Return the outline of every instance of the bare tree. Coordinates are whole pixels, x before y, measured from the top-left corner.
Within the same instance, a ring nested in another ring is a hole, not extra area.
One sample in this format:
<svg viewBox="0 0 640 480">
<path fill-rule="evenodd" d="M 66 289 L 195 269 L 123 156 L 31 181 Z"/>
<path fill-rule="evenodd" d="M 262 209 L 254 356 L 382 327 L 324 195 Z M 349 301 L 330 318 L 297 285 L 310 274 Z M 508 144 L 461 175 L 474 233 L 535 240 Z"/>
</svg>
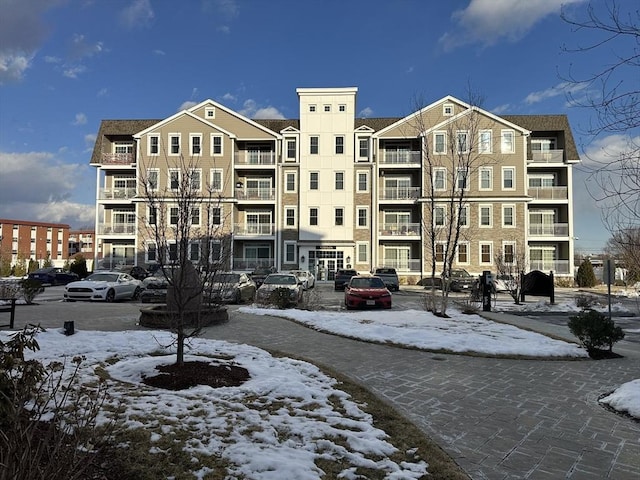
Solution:
<svg viewBox="0 0 640 480">
<path fill-rule="evenodd" d="M 520 298 L 522 283 L 522 277 L 528 268 L 525 245 L 519 245 L 516 239 L 513 242 L 504 244 L 502 248 L 497 253 L 494 259 L 497 271 L 498 278 L 506 287 L 507 291 L 517 305 L 520 303 Z"/>
<path fill-rule="evenodd" d="M 422 114 L 415 114 L 409 127 L 421 137 L 422 161 L 424 175 L 422 219 L 423 237 L 428 254 L 432 289 L 428 309 L 439 315 L 446 315 L 451 282 L 451 274 L 461 242 L 469 241 L 475 233 L 470 221 L 469 194 L 471 177 L 478 174 L 480 167 L 496 162 L 485 155 L 480 155 L 476 140 L 479 134 L 481 114 L 478 108 L 483 98 L 470 92 L 468 107 L 452 116 L 450 121 L 435 133 Z M 425 104 L 417 98 L 415 102 L 416 111 L 420 112 Z M 441 285 L 441 296 L 436 296 L 436 288 Z"/>
<path fill-rule="evenodd" d="M 626 270 L 626 274 L 625 279 L 628 284 L 640 281 L 640 248 L 637 247 L 640 245 L 640 227 L 619 230 L 612 235 L 607 244 L 607 249 L 612 256 L 621 263 Z"/>
<path fill-rule="evenodd" d="M 171 331 L 175 334 L 176 364 L 184 364 L 184 351 L 185 341 L 201 333 L 204 314 L 219 307 L 219 299 L 208 290 L 215 276 L 229 262 L 230 250 L 220 207 L 222 198 L 216 193 L 219 189 L 203 178 L 195 160 L 180 156 L 177 161 L 167 162 L 163 170 L 168 172 L 168 186 L 159 189 L 159 169 L 148 169 L 139 173 L 142 197 L 149 213 L 142 222 L 141 234 L 155 250 L 157 264 L 168 284 L 167 307 Z"/>
<path fill-rule="evenodd" d="M 604 3 L 590 3 L 582 17 L 569 16 L 568 10 L 562 10 L 562 19 L 570 25 L 576 33 L 589 32 L 588 44 L 563 49 L 568 53 L 588 55 L 592 52 L 605 50 L 611 63 L 596 67 L 594 72 L 584 75 L 576 75 L 571 71 L 563 78 L 577 88 L 581 96 L 569 93 L 569 99 L 573 105 L 590 108 L 596 116 L 584 131 L 594 139 L 603 135 L 618 135 L 623 146 L 604 152 L 605 160 L 593 161 L 594 165 L 585 167 L 593 186 L 588 191 L 601 207 L 603 221 L 612 235 L 625 236 L 622 232 L 636 228 L 640 223 L 640 84 L 640 9 L 635 5 L 625 11 L 622 7 L 622 2 L 608 0 Z M 606 7 L 601 14 L 594 6 Z M 636 243 L 633 248 L 640 249 L 640 244 Z"/>
</svg>

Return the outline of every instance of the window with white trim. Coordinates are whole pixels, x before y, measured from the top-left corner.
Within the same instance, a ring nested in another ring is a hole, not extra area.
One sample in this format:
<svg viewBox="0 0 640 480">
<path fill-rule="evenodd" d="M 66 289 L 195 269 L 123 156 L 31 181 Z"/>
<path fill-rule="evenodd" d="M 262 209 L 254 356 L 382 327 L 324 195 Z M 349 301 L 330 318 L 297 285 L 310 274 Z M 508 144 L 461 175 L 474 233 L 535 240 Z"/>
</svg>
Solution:
<svg viewBox="0 0 640 480">
<path fill-rule="evenodd" d="M 369 172 L 367 171 L 358 171 L 357 174 L 357 192 L 361 193 L 368 192 L 369 190 L 369 184 L 368 180 L 369 176 Z"/>
<path fill-rule="evenodd" d="M 191 208 L 191 226 L 200 226 L 200 218 L 201 220 L 200 212 L 201 214 L 200 206 L 195 206 Z"/>
<path fill-rule="evenodd" d="M 288 192 L 296 192 L 297 176 L 296 172 L 286 172 L 285 175 L 285 191 Z"/>
<path fill-rule="evenodd" d="M 285 241 L 284 243 L 285 257 L 285 263 L 297 263 L 296 257 L 297 258 L 296 252 L 297 248 L 296 242 Z"/>
<path fill-rule="evenodd" d="M 169 169 L 169 188 L 174 191 L 180 189 L 181 173 L 179 169 Z"/>
<path fill-rule="evenodd" d="M 444 167 L 435 167 L 433 171 L 433 187 L 435 191 L 442 191 L 446 190 L 446 181 L 447 169 Z"/>
<path fill-rule="evenodd" d="M 147 242 L 145 246 L 146 248 L 145 257 L 146 263 L 149 263 L 156 262 L 158 258 L 157 255 L 157 247 L 155 243 L 153 242 Z"/>
<path fill-rule="evenodd" d="M 342 104 L 340 104 L 339 107 L 339 112 L 346 112 L 346 105 Z"/>
<path fill-rule="evenodd" d="M 120 154 L 129 154 L 133 153 L 133 142 L 127 141 L 115 141 L 113 145 L 113 153 Z"/>
<path fill-rule="evenodd" d="M 169 225 L 173 226 L 177 226 L 179 221 L 179 217 L 180 211 L 178 206 L 174 205 L 173 205 L 169 207 Z"/>
<path fill-rule="evenodd" d="M 178 133 L 171 133 L 168 135 L 169 145 L 169 155 L 171 156 L 175 156 L 180 154 L 180 141 L 181 135 Z"/>
<path fill-rule="evenodd" d="M 447 138 L 446 132 L 434 132 L 433 137 L 434 150 L 434 154 L 445 154 L 447 146 L 446 145 L 446 136 Z"/>
<path fill-rule="evenodd" d="M 191 169 L 189 172 L 189 179 L 190 189 L 194 191 L 200 191 L 201 189 L 201 184 L 202 170 L 200 169 Z"/>
<path fill-rule="evenodd" d="M 218 134 L 211 134 L 211 156 L 223 156 L 223 136 Z"/>
<path fill-rule="evenodd" d="M 315 104 L 311 104 L 310 106 L 309 104 L 309 112 L 316 112 L 316 106 Z"/>
<path fill-rule="evenodd" d="M 480 167 L 479 172 L 479 190 L 483 191 L 492 190 L 493 188 L 493 167 Z"/>
<path fill-rule="evenodd" d="M 146 188 L 151 191 L 157 191 L 159 187 L 159 168 L 151 168 L 147 169 Z"/>
<path fill-rule="evenodd" d="M 209 225 L 212 226 L 222 225 L 222 208 L 223 207 L 220 206 L 216 207 L 211 207 L 208 209 L 209 221 Z"/>
<path fill-rule="evenodd" d="M 515 132 L 512 130 L 501 130 L 501 153 L 515 153 Z"/>
<path fill-rule="evenodd" d="M 445 259 L 445 242 L 439 241 L 435 243 L 435 253 L 434 251 L 435 261 L 438 263 L 444 263 Z"/>
<path fill-rule="evenodd" d="M 470 259 L 469 250 L 470 245 L 469 242 L 459 242 L 457 246 L 457 264 L 470 264 L 469 257 Z"/>
<path fill-rule="evenodd" d="M 433 215 L 433 222 L 435 227 L 441 227 L 445 226 L 446 222 L 446 210 L 444 206 L 434 206 Z"/>
<path fill-rule="evenodd" d="M 344 190 L 344 172 L 335 172 L 335 190 Z"/>
<path fill-rule="evenodd" d="M 296 207 L 292 206 L 285 206 L 284 211 L 285 209 L 285 227 L 288 228 L 295 228 L 296 226 Z"/>
<path fill-rule="evenodd" d="M 492 226 L 492 205 L 479 205 L 479 226 L 484 228 Z"/>
<path fill-rule="evenodd" d="M 336 136 L 335 139 L 335 154 L 339 155 L 344 153 L 344 143 L 345 137 L 343 136 Z"/>
<path fill-rule="evenodd" d="M 488 154 L 492 153 L 492 130 L 487 129 L 485 130 L 480 130 L 479 135 L 479 153 L 484 154 Z"/>
<path fill-rule="evenodd" d="M 202 134 L 190 134 L 190 147 L 191 155 L 194 156 L 201 156 L 202 154 Z"/>
<path fill-rule="evenodd" d="M 212 191 L 219 192 L 223 190 L 223 169 L 216 168 L 209 171 L 211 176 L 210 181 L 210 186 Z"/>
<path fill-rule="evenodd" d="M 356 208 L 357 212 L 357 222 L 356 227 L 359 228 L 367 228 L 368 226 L 368 207 L 360 207 L 360 206 Z"/>
<path fill-rule="evenodd" d="M 502 167 L 502 190 L 515 190 L 515 167 Z"/>
<path fill-rule="evenodd" d="M 516 227 L 515 210 L 515 205 L 502 205 L 502 227 Z"/>
<path fill-rule="evenodd" d="M 468 174 L 468 170 L 465 168 L 458 168 L 456 175 L 456 190 L 469 190 Z"/>
<path fill-rule="evenodd" d="M 159 155 L 160 151 L 160 136 L 156 134 L 153 134 L 148 136 L 148 155 L 151 156 L 155 156 Z"/>
<path fill-rule="evenodd" d="M 309 177 L 309 189 L 312 190 L 318 190 L 319 186 L 319 172 L 310 172 Z"/>
<path fill-rule="evenodd" d="M 340 226 L 344 225 L 344 208 L 342 207 L 338 207 L 334 208 L 334 223 L 336 226 Z"/>
<path fill-rule="evenodd" d="M 317 226 L 318 224 L 318 208 L 312 206 L 309 210 L 309 224 L 313 226 Z"/>
<path fill-rule="evenodd" d="M 459 207 L 458 212 L 458 222 L 459 226 L 465 228 L 465 227 L 469 227 L 469 207 L 468 205 L 464 205 Z"/>
<path fill-rule="evenodd" d="M 189 260 L 194 263 L 199 261 L 200 259 L 200 242 L 194 241 L 189 243 Z"/>
<path fill-rule="evenodd" d="M 151 225 L 155 225 L 157 222 L 157 214 L 158 212 L 157 207 L 153 206 L 149 206 L 147 209 L 147 214 L 148 224 Z"/>
<path fill-rule="evenodd" d="M 492 242 L 479 242 L 479 261 L 480 265 L 493 265 L 493 256 L 492 252 L 493 244 Z"/>
<path fill-rule="evenodd" d="M 297 143 L 295 138 L 291 138 L 286 140 L 286 147 L 287 151 L 286 156 L 286 161 L 295 162 L 297 159 Z"/>
<path fill-rule="evenodd" d="M 171 240 L 167 242 L 167 249 L 168 261 L 172 262 L 176 262 L 178 259 L 178 246 L 176 242 Z"/>
<path fill-rule="evenodd" d="M 369 161 L 369 137 L 358 137 L 358 161 Z"/>
<path fill-rule="evenodd" d="M 206 107 L 205 110 L 205 118 L 208 119 L 215 119 L 215 107 Z"/>
<path fill-rule="evenodd" d="M 503 244 L 503 262 L 506 264 L 512 264 L 515 262 L 516 248 L 516 243 L 512 241 L 504 241 Z"/>
<path fill-rule="evenodd" d="M 456 151 L 458 154 L 463 153 L 468 153 L 470 145 L 469 144 L 469 131 L 456 131 Z"/>
<path fill-rule="evenodd" d="M 317 136 L 310 136 L 309 141 L 310 139 L 310 154 L 313 155 L 317 155 L 319 152 L 319 137 Z"/>
<path fill-rule="evenodd" d="M 443 104 L 443 116 L 453 116 L 454 112 L 454 105 L 449 103 L 445 103 L 447 104 Z"/>
<path fill-rule="evenodd" d="M 356 242 L 356 263 L 369 263 L 369 242 Z"/>
</svg>

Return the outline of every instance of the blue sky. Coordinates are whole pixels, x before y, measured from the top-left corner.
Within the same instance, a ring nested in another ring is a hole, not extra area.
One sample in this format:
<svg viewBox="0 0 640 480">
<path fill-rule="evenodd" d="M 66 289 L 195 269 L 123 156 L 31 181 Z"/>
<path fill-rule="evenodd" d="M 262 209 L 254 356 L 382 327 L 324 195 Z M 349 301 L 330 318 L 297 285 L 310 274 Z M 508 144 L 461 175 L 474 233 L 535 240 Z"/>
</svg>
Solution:
<svg viewBox="0 0 640 480">
<path fill-rule="evenodd" d="M 570 105 L 565 94 L 571 89 L 579 97 L 590 87 L 566 85 L 562 76 L 595 73 L 610 62 L 611 50 L 577 54 L 564 51 L 599 39 L 597 32 L 575 31 L 560 19 L 561 4 L 570 17 L 584 18 L 588 2 L 581 0 L 307 0 L 0 0 L 0 217 L 68 223 L 73 227 L 92 225 L 95 193 L 95 171 L 88 163 L 101 119 L 164 118 L 209 97 L 252 118 L 298 118 L 296 87 L 358 87 L 358 112 L 367 117 L 402 116 L 410 113 L 416 96 L 430 102 L 450 94 L 466 101 L 469 87 L 484 97 L 483 107 L 497 114 L 568 114 L 578 143 L 593 159 L 625 140 L 614 136 L 592 139 L 582 134 L 594 112 Z M 585 173 L 574 172 L 577 249 L 584 252 L 598 251 L 609 236 L 601 224 L 599 210 L 585 189 Z M 630 10 L 634 0 L 618 0 L 623 9 Z M 605 2 L 595 1 L 596 13 Z M 637 77 L 623 80 L 638 83 Z"/>
</svg>

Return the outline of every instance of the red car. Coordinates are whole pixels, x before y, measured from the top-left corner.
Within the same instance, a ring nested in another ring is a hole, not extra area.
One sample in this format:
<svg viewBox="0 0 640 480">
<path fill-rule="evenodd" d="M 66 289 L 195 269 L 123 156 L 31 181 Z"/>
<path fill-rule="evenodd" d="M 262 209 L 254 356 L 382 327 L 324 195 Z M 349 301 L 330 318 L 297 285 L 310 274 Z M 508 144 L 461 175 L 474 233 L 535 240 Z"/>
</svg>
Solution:
<svg viewBox="0 0 640 480">
<path fill-rule="evenodd" d="M 392 307 L 392 295 L 381 278 L 373 276 L 354 276 L 349 281 L 345 289 L 345 305 L 347 309 L 379 307 L 389 309 Z"/>
</svg>

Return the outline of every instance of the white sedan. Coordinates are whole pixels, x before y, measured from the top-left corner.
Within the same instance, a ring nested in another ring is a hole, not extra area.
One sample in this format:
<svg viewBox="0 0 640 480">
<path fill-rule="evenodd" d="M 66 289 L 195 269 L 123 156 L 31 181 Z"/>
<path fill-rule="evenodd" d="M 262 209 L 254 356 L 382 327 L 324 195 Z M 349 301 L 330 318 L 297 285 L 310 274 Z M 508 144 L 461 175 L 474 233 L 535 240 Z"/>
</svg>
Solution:
<svg viewBox="0 0 640 480">
<path fill-rule="evenodd" d="M 141 282 L 128 274 L 115 272 L 97 272 L 80 281 L 72 282 L 65 286 L 64 297 L 65 301 L 87 300 L 112 302 L 116 300 L 125 299 L 137 299 L 142 289 Z"/>
<path fill-rule="evenodd" d="M 304 290 L 312 289 L 315 285 L 315 276 L 310 271 L 306 270 L 293 270 L 289 272 L 293 274 L 298 278 L 298 280 L 302 285 Z"/>
</svg>

